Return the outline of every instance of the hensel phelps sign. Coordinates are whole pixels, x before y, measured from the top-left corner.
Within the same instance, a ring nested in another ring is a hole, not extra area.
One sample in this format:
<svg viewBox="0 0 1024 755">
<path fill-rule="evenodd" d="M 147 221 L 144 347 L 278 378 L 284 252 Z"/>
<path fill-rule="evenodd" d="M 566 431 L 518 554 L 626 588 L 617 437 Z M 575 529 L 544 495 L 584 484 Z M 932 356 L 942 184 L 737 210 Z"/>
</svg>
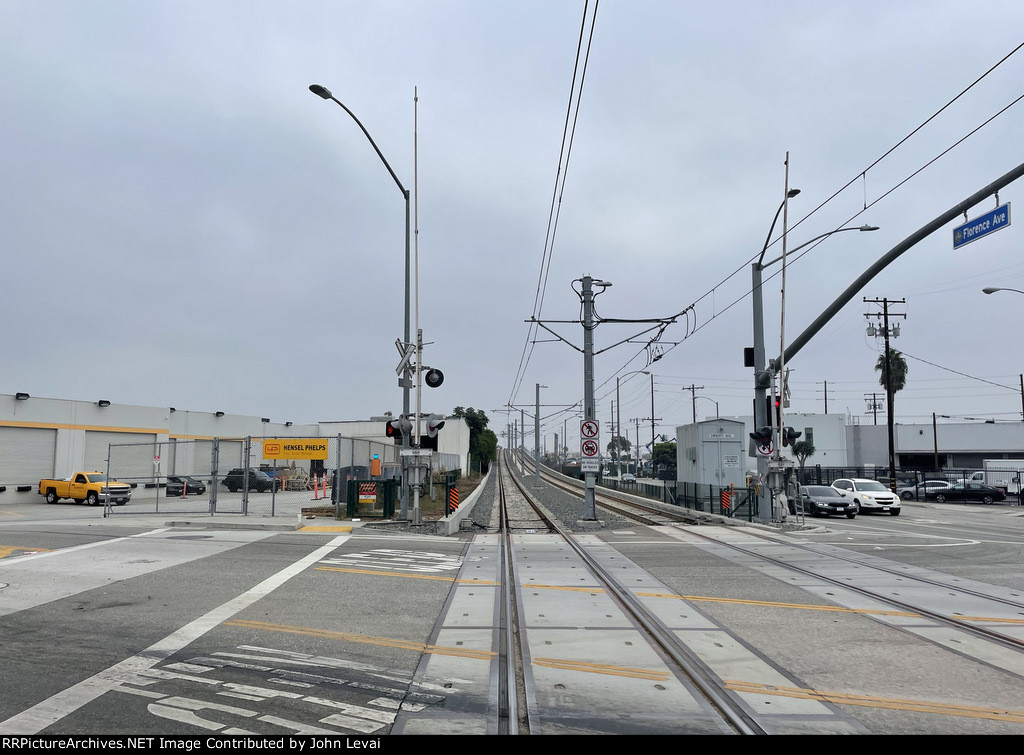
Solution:
<svg viewBox="0 0 1024 755">
<path fill-rule="evenodd" d="M 326 460 L 328 453 L 328 440 L 308 439 L 279 439 L 275 440 L 264 440 L 263 445 L 263 459 L 320 460 Z"/>
<path fill-rule="evenodd" d="M 1000 229 L 1010 225 L 1010 204 L 1006 203 L 983 215 L 969 222 L 953 229 L 953 248 L 957 249 L 969 243 Z"/>
</svg>

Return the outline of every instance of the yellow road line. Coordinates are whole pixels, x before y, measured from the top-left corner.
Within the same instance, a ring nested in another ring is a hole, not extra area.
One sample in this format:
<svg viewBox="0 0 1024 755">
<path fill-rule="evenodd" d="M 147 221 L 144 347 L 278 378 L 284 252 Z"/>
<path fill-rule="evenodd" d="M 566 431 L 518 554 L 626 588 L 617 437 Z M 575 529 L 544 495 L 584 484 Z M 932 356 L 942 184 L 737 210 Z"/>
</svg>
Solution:
<svg viewBox="0 0 1024 755">
<path fill-rule="evenodd" d="M 726 679 L 723 684 L 730 690 L 745 693 L 813 700 L 835 704 L 926 713 L 937 715 L 983 719 L 1024 724 L 1024 712 L 1001 708 L 895 698 L 764 684 Z M 432 645 L 389 638 L 248 620 L 229 620 L 223 625 L 294 634 L 411 650 L 417 652 L 479 660 L 488 662 L 497 656 L 496 652 L 457 647 Z M 661 681 L 669 680 L 670 674 L 666 671 L 627 667 L 570 660 L 538 657 L 533 659 L 534 665 L 593 674 Z"/>
<path fill-rule="evenodd" d="M 497 582 L 488 580 L 460 580 L 454 577 L 448 576 L 429 575 L 401 572 L 353 569 L 353 568 L 319 566 L 314 570 L 320 570 L 359 574 L 365 574 L 377 576 L 385 576 L 402 577 L 412 579 L 418 579 L 451 582 L 456 582 L 462 584 L 470 584 L 492 586 L 501 584 Z"/>
<path fill-rule="evenodd" d="M 652 680 L 657 681 L 666 681 L 670 676 L 669 672 L 601 664 L 597 664 L 578 661 L 547 658 L 533 658 L 534 665 L 599 674 Z"/>
<path fill-rule="evenodd" d="M 52 549 L 13 546 L 0 546 L 0 558 L 4 558 L 20 551 L 33 553 L 40 552 L 50 552 Z"/>
<path fill-rule="evenodd" d="M 352 532 L 353 528 L 352 526 L 302 526 L 299 531 L 306 532 L 306 531 L 317 532 Z"/>
<path fill-rule="evenodd" d="M 683 600 L 694 602 L 712 602 L 763 607 L 770 607 L 851 613 L 913 617 L 921 615 L 913 612 L 883 610 L 879 609 L 856 609 L 834 606 L 787 603 L 704 596 L 638 592 L 636 596 Z"/>
<path fill-rule="evenodd" d="M 834 704 L 910 711 L 960 717 L 977 718 L 1018 723 L 1024 722 L 1024 711 L 1014 711 L 1009 709 L 912 700 L 807 689 L 784 687 L 732 680 L 725 680 L 726 688 L 735 691 L 803 699 L 817 700 Z"/>
<path fill-rule="evenodd" d="M 276 624 L 267 622 L 239 620 L 224 622 L 225 626 L 234 626 L 271 631 L 341 640 L 365 644 L 404 649 L 440 655 L 473 658 L 481 660 L 490 660 L 498 654 L 490 651 L 479 651 L 466 648 L 428 645 L 421 643 L 358 634 Z"/>
<path fill-rule="evenodd" d="M 697 602 L 708 602 L 765 607 L 868 615 L 921 618 L 921 614 L 915 612 L 878 609 L 859 609 L 836 606 L 788 603 L 692 595 L 682 595 L 648 592 L 636 592 L 637 596 Z M 500 583 L 486 580 L 460 580 L 450 577 L 334 567 L 315 567 L 319 570 L 335 571 L 378 576 L 389 576 L 457 582 L 463 584 L 496 585 Z M 597 586 L 585 587 L 525 583 L 520 587 L 535 589 L 600 593 L 604 592 L 603 588 Z M 965 616 L 953 616 L 949 618 L 978 623 L 1024 624 L 1024 619 L 1003 617 Z"/>
</svg>

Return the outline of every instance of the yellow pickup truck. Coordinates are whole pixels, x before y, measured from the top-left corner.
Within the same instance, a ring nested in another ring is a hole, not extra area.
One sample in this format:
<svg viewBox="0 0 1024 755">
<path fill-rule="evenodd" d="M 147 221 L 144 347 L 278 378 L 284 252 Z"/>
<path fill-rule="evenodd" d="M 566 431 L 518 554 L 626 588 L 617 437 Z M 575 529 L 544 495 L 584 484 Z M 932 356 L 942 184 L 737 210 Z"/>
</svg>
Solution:
<svg viewBox="0 0 1024 755">
<path fill-rule="evenodd" d="M 46 503 L 53 504 L 62 499 L 71 499 L 79 503 L 86 502 L 90 505 L 96 505 L 103 502 L 119 505 L 125 505 L 131 499 L 131 485 L 113 480 L 109 480 L 105 474 L 93 470 L 93 472 L 78 472 L 63 480 L 45 479 L 39 481 L 38 494 L 45 496 Z"/>
</svg>

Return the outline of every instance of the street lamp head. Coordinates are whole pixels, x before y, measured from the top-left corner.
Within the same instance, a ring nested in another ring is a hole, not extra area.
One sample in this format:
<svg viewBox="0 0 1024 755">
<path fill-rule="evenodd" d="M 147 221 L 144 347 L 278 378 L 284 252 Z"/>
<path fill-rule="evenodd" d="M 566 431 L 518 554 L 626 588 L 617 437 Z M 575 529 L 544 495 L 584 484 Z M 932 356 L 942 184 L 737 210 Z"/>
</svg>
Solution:
<svg viewBox="0 0 1024 755">
<path fill-rule="evenodd" d="M 874 231 L 879 230 L 879 227 L 866 224 L 862 226 L 857 230 L 864 232 L 865 231 Z"/>
<path fill-rule="evenodd" d="M 325 87 L 321 85 L 317 84 L 309 85 L 309 90 L 313 93 L 320 97 L 324 99 L 332 99 L 332 93 Z"/>
<path fill-rule="evenodd" d="M 792 198 L 799 194 L 801 190 L 797 188 L 792 188 L 794 189 L 790 189 L 787 193 L 787 198 Z"/>
<path fill-rule="evenodd" d="M 986 287 L 982 289 L 984 294 L 991 294 L 1001 290 L 1000 288 L 996 287 Z"/>
</svg>

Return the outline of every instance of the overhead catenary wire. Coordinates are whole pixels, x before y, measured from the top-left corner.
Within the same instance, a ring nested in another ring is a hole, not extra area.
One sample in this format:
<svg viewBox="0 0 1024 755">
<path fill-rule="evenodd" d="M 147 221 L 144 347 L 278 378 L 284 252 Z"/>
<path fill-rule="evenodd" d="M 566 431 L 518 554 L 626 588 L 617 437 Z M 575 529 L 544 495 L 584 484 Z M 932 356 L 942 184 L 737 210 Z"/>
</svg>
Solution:
<svg viewBox="0 0 1024 755">
<path fill-rule="evenodd" d="M 554 245 L 563 192 L 569 164 L 579 111 L 596 21 L 599 0 L 594 1 L 593 14 L 589 16 L 589 35 L 587 34 L 589 1 L 585 3 L 577 44 L 576 57 L 563 129 L 562 138 L 548 218 L 531 321 L 521 355 L 516 377 L 511 390 L 508 405 L 514 404 L 520 388 L 525 377 L 535 342 L 535 336 L 542 311 Z M 587 41 L 584 52 L 584 37 Z"/>
<path fill-rule="evenodd" d="M 1022 42 L 892 146 L 822 202 L 789 227 L 787 234 L 809 219 L 833 201 L 858 180 L 864 183 L 864 208 L 853 215 L 847 223 L 888 197 L 911 180 L 1024 99 L 1024 94 L 1018 97 L 892 186 L 871 202 L 867 201 L 866 174 L 893 154 L 919 132 L 1024 47 Z M 658 359 L 673 350 L 689 337 L 706 327 L 713 321 L 749 296 L 748 291 L 708 317 L 703 317 L 699 325 L 696 318 L 697 306 L 714 293 L 719 288 L 749 266 L 758 255 L 754 254 L 744 263 L 674 316 L 647 320 L 623 320 L 612 318 L 595 318 L 595 323 L 642 322 L 659 322 L 663 324 L 656 337 L 646 342 L 598 388 L 602 388 L 610 382 L 611 378 L 625 371 L 644 353 L 648 351 L 647 367 L 653 361 L 648 350 L 663 336 L 669 325 L 674 324 L 675 319 L 685 315 L 687 319 L 685 333 L 678 341 L 665 343 L 665 348 L 657 354 Z M 537 326 L 536 322 L 543 296 L 543 286 L 539 284 L 539 295 L 534 320 L 531 324 L 524 353 L 527 361 L 521 360 L 520 371 L 513 389 L 513 397 L 519 389 L 532 348 L 532 336 Z M 542 270 L 542 281 L 546 285 L 546 277 L 550 264 L 550 254 L 546 247 Z M 794 258 L 792 262 L 798 261 L 819 246 L 820 240 Z M 768 248 L 778 242 L 778 238 L 773 242 L 768 242 Z"/>
<path fill-rule="evenodd" d="M 928 124 L 1024 47 L 1021 43 L 895 144 L 858 173 L 830 196 L 788 228 L 787 234 L 819 212 L 858 180 L 866 176 L 868 171 L 876 167 Z M 996 119 L 1024 99 L 1024 95 L 1020 95 L 942 151 L 896 183 L 870 203 L 865 202 L 865 207 L 836 228 L 842 227 L 858 217 L 891 194 Z M 751 292 L 746 291 L 724 307 L 705 318 L 669 349 L 669 351 L 747 298 Z M 762 253 L 754 254 L 709 290 L 693 301 L 687 309 L 696 310 L 697 305 L 713 294 L 717 289 L 743 271 Z M 789 261 L 789 265 L 796 262 L 819 246 L 825 239 L 821 239 Z M 762 283 L 766 283 L 780 274 L 776 271 Z M 771 248 L 779 239 L 769 242 L 765 248 Z"/>
</svg>

